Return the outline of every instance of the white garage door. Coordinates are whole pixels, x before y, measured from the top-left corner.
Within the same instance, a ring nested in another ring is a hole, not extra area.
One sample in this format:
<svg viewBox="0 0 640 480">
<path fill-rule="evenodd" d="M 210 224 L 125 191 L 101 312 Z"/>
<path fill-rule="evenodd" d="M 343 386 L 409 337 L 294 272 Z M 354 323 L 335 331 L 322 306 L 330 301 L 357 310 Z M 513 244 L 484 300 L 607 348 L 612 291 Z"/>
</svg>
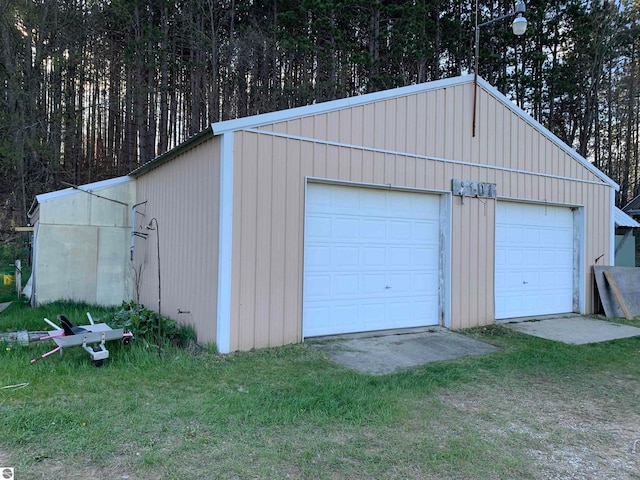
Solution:
<svg viewBox="0 0 640 480">
<path fill-rule="evenodd" d="M 305 215 L 303 337 L 438 324 L 439 246 L 439 197 L 435 195 L 322 184 L 308 184 Z"/>
<path fill-rule="evenodd" d="M 499 319 L 572 312 L 573 308 L 574 278 L 574 268 L 573 213 L 570 208 L 507 202 L 498 202 L 496 213 L 495 299 L 495 317 Z"/>
</svg>

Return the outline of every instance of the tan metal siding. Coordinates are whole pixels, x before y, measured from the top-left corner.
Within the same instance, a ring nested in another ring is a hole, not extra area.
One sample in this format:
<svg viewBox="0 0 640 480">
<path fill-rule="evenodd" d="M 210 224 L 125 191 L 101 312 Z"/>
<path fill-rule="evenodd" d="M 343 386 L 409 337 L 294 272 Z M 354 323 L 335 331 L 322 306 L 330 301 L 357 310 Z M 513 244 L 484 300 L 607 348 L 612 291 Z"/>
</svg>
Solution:
<svg viewBox="0 0 640 480">
<path fill-rule="evenodd" d="M 487 91 L 479 86 L 476 131 L 476 136 L 472 138 L 473 84 L 464 84 L 456 86 L 429 91 L 406 97 L 391 99 L 260 127 L 264 130 L 342 143 L 490 165 L 506 168 L 538 172 L 567 177 L 599 181 L 596 176 L 513 111 L 497 100 Z"/>
<path fill-rule="evenodd" d="M 480 165 L 463 165 L 434 160 L 284 138 L 249 132 L 237 132 L 235 136 L 236 167 L 234 182 L 234 236 L 231 349 L 245 350 L 299 341 L 301 337 L 303 253 L 304 196 L 305 176 L 431 190 L 450 191 L 452 177 L 497 183 L 499 195 L 505 198 L 585 206 L 588 236 L 585 249 L 586 295 L 587 312 L 593 309 L 593 293 L 590 266 L 598 255 L 606 253 L 601 262 L 608 262 L 609 187 L 523 173 L 488 169 Z M 451 327 L 455 329 L 492 323 L 494 311 L 494 275 L 495 201 L 466 198 L 463 206 L 460 197 L 454 197 L 452 206 Z M 524 155 L 518 146 L 502 145 L 513 155 Z M 517 129 L 527 129 L 516 122 Z"/>
<path fill-rule="evenodd" d="M 494 256 L 494 223 L 496 202 L 492 200 L 465 199 L 464 206 L 459 197 L 454 197 L 452 212 L 452 306 L 451 325 L 453 329 L 465 328 L 492 323 L 494 319 L 494 296 L 493 292 L 494 278 L 493 260 Z"/>
<path fill-rule="evenodd" d="M 160 235 L 162 315 L 195 325 L 199 342 L 212 343 L 216 341 L 216 320 L 217 298 L 220 150 L 220 138 L 214 137 L 192 148 L 177 158 L 149 171 L 137 178 L 137 202 L 148 201 L 137 209 L 146 216 L 137 215 L 138 231 L 150 234 L 146 240 L 137 238 L 135 242 L 135 266 L 143 269 L 140 285 L 140 302 L 157 311 L 158 303 L 158 287 L 157 240 Z M 143 229 L 155 217 L 159 227 L 157 231 Z"/>
</svg>

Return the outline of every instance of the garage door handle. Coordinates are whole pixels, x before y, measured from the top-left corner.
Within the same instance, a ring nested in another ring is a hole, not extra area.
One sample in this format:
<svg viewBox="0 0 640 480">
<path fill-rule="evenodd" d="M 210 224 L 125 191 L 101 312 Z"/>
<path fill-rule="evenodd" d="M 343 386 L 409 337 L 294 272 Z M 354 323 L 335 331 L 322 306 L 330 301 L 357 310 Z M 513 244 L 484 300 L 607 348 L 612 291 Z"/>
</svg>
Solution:
<svg viewBox="0 0 640 480">
<path fill-rule="evenodd" d="M 386 284 L 385 289 L 391 289 L 391 286 L 387 285 Z"/>
<path fill-rule="evenodd" d="M 528 282 L 527 281 L 523 281 L 523 284 L 528 284 Z"/>
</svg>

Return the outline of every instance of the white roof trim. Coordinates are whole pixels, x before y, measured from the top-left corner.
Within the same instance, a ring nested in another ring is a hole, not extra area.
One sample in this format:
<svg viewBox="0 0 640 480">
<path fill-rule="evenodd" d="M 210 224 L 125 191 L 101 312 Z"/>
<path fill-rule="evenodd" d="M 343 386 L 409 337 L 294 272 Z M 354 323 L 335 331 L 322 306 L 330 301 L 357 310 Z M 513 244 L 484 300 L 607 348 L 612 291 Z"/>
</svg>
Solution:
<svg viewBox="0 0 640 480">
<path fill-rule="evenodd" d="M 215 135 L 227 132 L 259 127 L 263 125 L 331 112 L 342 109 L 409 95 L 473 82 L 473 74 L 456 77 L 402 87 L 305 106 L 287 109 L 274 112 L 218 122 L 210 124 Z M 614 189 L 619 190 L 619 185 L 561 140 L 549 130 L 516 105 L 485 80 L 478 76 L 478 84 L 513 112 L 522 118 L 592 173 Z"/>
<path fill-rule="evenodd" d="M 640 223 L 635 220 L 619 208 L 615 207 L 614 212 L 615 225 L 621 227 L 628 227 L 635 228 L 640 227 Z"/>
<path fill-rule="evenodd" d="M 463 84 L 473 80 L 473 75 L 467 75 L 423 83 L 365 94 L 299 107 L 292 108 L 264 114 L 260 114 L 236 119 L 212 123 L 211 127 L 216 135 L 226 132 L 258 127 L 262 125 L 285 121 L 315 115 L 321 114 L 380 101 L 406 96 L 417 93 Z"/>
<path fill-rule="evenodd" d="M 94 192 L 132 180 L 128 175 L 83 185 L 78 186 L 78 188 L 68 188 L 61 190 L 46 193 L 38 195 L 36 195 L 36 199 L 37 203 L 42 203 L 66 196 L 75 194 L 79 192 L 79 190 L 83 190 L 87 192 Z"/>
</svg>

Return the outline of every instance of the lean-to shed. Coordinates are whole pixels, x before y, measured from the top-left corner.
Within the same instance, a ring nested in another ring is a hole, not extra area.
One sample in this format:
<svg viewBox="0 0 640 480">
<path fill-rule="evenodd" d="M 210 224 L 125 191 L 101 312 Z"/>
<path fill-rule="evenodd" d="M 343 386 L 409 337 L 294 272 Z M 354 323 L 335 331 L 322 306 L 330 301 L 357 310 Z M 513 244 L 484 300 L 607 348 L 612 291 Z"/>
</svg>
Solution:
<svg viewBox="0 0 640 480">
<path fill-rule="evenodd" d="M 132 299 L 133 285 L 133 272 L 130 260 L 131 212 L 135 197 L 135 180 L 126 176 L 66 189 L 37 195 L 29 213 L 30 221 L 34 228 L 32 251 L 32 287 L 31 302 L 34 306 L 58 300 L 71 300 L 103 305 L 117 305 Z"/>
<path fill-rule="evenodd" d="M 219 123 L 131 173 L 137 179 L 137 202 L 145 202 L 138 226 L 151 222 L 153 230 L 145 241 L 136 240 L 135 264 L 144 268 L 140 290 L 142 302 L 153 307 L 161 294 L 162 313 L 195 325 L 200 342 L 215 342 L 222 352 L 281 345 L 320 335 L 434 325 L 455 329 L 490 324 L 497 319 L 595 310 L 592 265 L 613 263 L 614 195 L 617 185 L 486 82 L 479 79 L 476 133 L 472 135 L 474 77 L 464 76 Z M 161 289 L 158 284 L 158 257 L 161 265 Z"/>
</svg>

